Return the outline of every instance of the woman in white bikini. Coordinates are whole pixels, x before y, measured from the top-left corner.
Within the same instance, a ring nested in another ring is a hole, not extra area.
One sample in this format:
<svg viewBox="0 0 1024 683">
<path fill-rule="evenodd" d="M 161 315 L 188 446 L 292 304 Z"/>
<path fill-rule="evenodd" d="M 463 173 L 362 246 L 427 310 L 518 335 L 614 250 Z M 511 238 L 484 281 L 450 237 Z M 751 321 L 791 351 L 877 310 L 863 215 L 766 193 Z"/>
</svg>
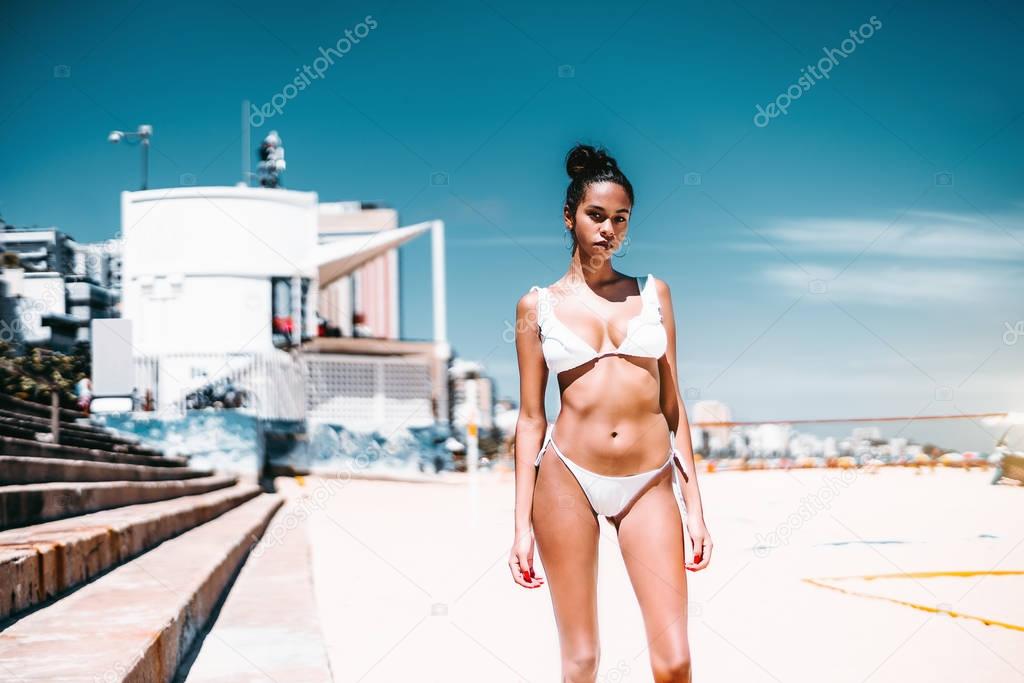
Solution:
<svg viewBox="0 0 1024 683">
<path fill-rule="evenodd" d="M 690 656 L 687 632 L 687 570 L 696 571 L 708 566 L 712 544 L 704 523 L 686 412 L 678 390 L 673 305 L 669 285 L 649 274 L 636 279 L 613 270 L 611 256 L 626 241 L 634 191 L 612 157 L 588 145 L 577 145 L 567 154 L 566 166 L 570 179 L 564 208 L 565 236 L 573 251 L 567 273 L 551 287 L 533 287 L 517 301 L 516 347 L 520 374 L 520 411 L 515 434 L 516 472 L 515 537 L 508 562 L 515 582 L 532 589 L 545 583 L 533 570 L 534 543 L 546 572 L 560 641 L 563 681 L 595 681 L 600 653 L 596 598 L 599 516 L 603 516 L 615 527 L 623 556 L 643 616 L 652 670 L 656 681 L 690 681 Z M 548 425 L 543 401 L 549 370 L 557 378 L 562 408 L 554 424 Z M 692 545 L 692 561 L 686 562 L 683 517 Z M 680 515 L 679 496 L 686 510 Z"/>
</svg>

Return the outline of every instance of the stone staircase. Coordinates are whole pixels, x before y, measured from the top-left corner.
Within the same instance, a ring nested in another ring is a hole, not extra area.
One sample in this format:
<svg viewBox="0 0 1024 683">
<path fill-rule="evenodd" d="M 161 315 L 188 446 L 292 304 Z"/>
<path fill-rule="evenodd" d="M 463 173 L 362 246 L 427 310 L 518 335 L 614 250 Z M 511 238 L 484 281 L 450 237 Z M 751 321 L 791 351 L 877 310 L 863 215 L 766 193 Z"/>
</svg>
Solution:
<svg viewBox="0 0 1024 683">
<path fill-rule="evenodd" d="M 190 468 L 186 459 L 168 457 L 134 440 L 92 425 L 72 411 L 60 411 L 58 443 L 53 443 L 49 407 L 0 395 L 0 681 L 177 681 L 209 656 L 197 658 L 201 643 L 222 640 L 210 629 L 238 579 L 238 600 L 241 604 L 272 601 L 277 593 L 292 601 L 304 599 L 279 579 L 309 570 L 293 566 L 303 551 L 304 533 L 283 535 L 250 563 L 248 557 L 286 501 L 280 493 L 265 493 L 255 479 Z M 266 659 L 266 644 L 237 643 L 234 655 L 274 668 Z M 324 657 L 310 656 L 300 680 L 330 681 Z M 203 680 L 249 680 L 231 673 L 219 679 L 215 667 L 203 666 Z M 304 619 L 292 615 L 291 622 L 298 633 Z M 283 668 L 275 680 L 296 680 Z M 225 610 L 227 629 L 237 609 Z M 305 625 L 318 644 L 318 627 Z M 252 680 L 269 680 L 262 673 Z"/>
<path fill-rule="evenodd" d="M 317 506 L 318 492 L 303 488 L 303 479 L 280 477 L 275 481 L 286 502 L 246 562 L 211 627 L 178 672 L 179 680 L 185 683 L 264 683 L 271 681 L 294 683 L 329 683 L 332 679 L 314 593 L 307 520 Z"/>
</svg>

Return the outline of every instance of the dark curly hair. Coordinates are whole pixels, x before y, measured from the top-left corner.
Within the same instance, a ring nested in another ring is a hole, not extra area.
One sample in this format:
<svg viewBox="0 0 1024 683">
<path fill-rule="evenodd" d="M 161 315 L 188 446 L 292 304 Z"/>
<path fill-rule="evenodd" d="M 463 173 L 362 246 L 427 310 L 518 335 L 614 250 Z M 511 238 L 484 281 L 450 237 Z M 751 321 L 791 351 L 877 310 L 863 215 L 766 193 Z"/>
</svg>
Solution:
<svg viewBox="0 0 1024 683">
<path fill-rule="evenodd" d="M 574 217 L 587 188 L 593 183 L 607 181 L 617 183 L 625 189 L 631 204 L 635 201 L 632 185 L 619 168 L 616 161 L 605 149 L 577 143 L 566 155 L 566 170 L 571 179 L 566 192 L 565 204 L 568 208 L 570 216 Z"/>
</svg>

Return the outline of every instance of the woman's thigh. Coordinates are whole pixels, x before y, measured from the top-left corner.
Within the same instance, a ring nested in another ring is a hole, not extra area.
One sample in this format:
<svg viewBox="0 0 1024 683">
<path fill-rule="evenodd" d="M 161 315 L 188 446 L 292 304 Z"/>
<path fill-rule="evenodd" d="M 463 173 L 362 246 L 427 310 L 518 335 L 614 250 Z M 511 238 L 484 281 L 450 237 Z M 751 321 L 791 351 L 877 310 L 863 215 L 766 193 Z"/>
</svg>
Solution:
<svg viewBox="0 0 1024 683">
<path fill-rule="evenodd" d="M 642 612 L 652 663 L 660 663 L 688 662 L 689 658 L 687 634 L 687 588 L 684 561 L 684 539 L 682 518 L 672 483 L 670 471 L 666 471 L 659 482 L 644 492 L 617 524 L 619 543 L 627 570 Z"/>
<path fill-rule="evenodd" d="M 598 647 L 597 599 L 596 595 L 597 581 L 599 530 L 598 522 L 581 487 L 573 475 L 550 446 L 541 461 L 534 491 L 532 517 L 537 549 L 551 596 L 564 657 L 583 657 L 596 656 Z"/>
</svg>

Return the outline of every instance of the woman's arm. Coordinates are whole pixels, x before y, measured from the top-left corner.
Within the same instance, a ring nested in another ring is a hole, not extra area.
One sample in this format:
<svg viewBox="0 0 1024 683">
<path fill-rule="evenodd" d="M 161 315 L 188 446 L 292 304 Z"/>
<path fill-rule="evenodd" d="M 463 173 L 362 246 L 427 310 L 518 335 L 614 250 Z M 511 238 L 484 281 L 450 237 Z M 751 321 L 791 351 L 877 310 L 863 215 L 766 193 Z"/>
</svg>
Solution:
<svg viewBox="0 0 1024 683">
<path fill-rule="evenodd" d="M 509 559 L 510 568 L 515 581 L 524 587 L 536 588 L 543 584 L 543 579 L 533 573 L 534 539 L 532 525 L 533 494 L 536 475 L 534 461 L 543 441 L 547 426 L 544 399 L 548 370 L 542 351 L 537 318 L 537 291 L 531 291 L 519 298 L 516 309 L 515 338 L 520 380 L 520 407 L 514 436 L 515 478 L 515 499 L 514 516 L 515 536 Z"/>
<path fill-rule="evenodd" d="M 670 429 L 675 432 L 675 446 L 679 451 L 688 475 L 681 480 L 680 488 L 686 510 L 687 524 L 693 546 L 694 560 L 686 566 L 693 570 L 703 569 L 709 562 L 712 544 L 704 523 L 702 503 L 695 466 L 689 422 L 679 389 L 676 354 L 676 329 L 670 288 L 668 284 L 659 279 L 655 281 L 668 341 L 666 353 L 659 367 L 662 380 L 661 405 Z"/>
<path fill-rule="evenodd" d="M 516 308 L 515 340 L 520 380 L 520 406 L 514 438 L 516 491 L 515 498 L 515 528 L 517 533 L 532 528 L 531 512 L 535 477 L 534 460 L 543 440 L 547 425 L 544 400 L 548 371 L 542 351 L 537 318 L 537 291 L 531 291 L 520 298 Z"/>
</svg>

